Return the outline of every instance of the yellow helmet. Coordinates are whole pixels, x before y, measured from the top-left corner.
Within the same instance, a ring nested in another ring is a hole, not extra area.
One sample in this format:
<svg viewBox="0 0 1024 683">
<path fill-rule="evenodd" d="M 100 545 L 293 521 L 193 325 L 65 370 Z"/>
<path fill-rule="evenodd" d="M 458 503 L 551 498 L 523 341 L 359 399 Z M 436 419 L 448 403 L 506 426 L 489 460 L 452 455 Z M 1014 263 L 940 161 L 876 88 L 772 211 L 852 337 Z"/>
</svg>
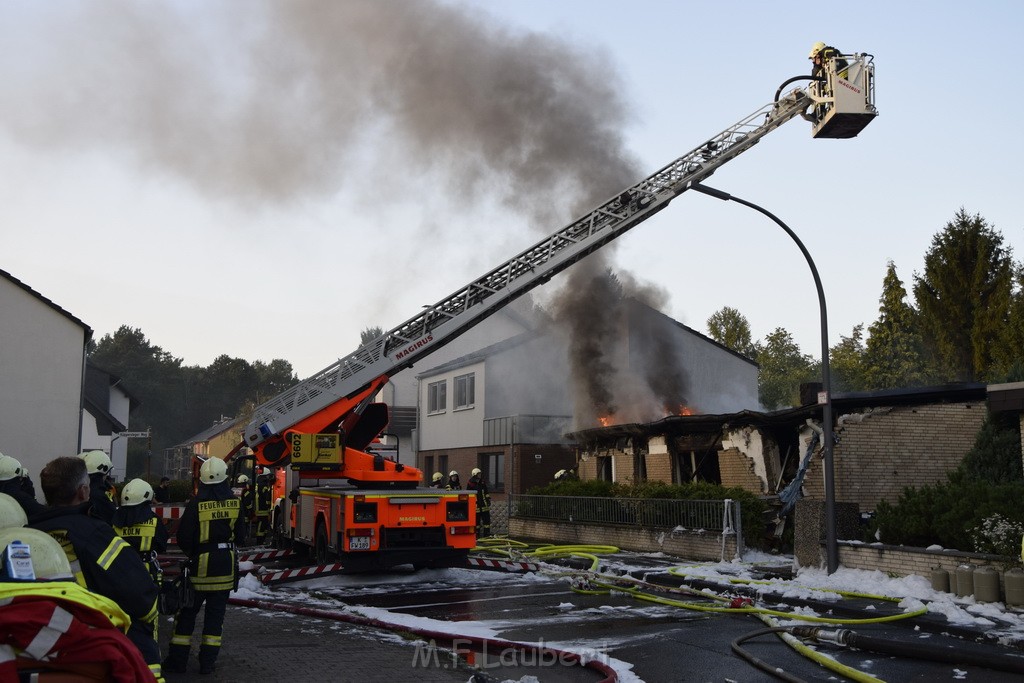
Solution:
<svg viewBox="0 0 1024 683">
<path fill-rule="evenodd" d="M 476 476 L 481 474 L 481 472 L 480 468 L 473 468 L 471 471 L 471 476 Z"/>
<path fill-rule="evenodd" d="M 203 484 L 216 484 L 225 481 L 227 477 L 227 466 L 225 462 L 219 458 L 215 457 L 211 457 L 204 462 L 200 469 L 200 479 Z"/>
<path fill-rule="evenodd" d="M 153 501 L 154 493 L 152 486 L 143 479 L 136 478 L 126 484 L 121 493 L 121 504 L 124 506 L 132 506 Z"/>
<path fill-rule="evenodd" d="M 105 474 L 110 473 L 112 466 L 110 458 L 103 450 L 91 450 L 79 454 L 86 461 L 87 470 L 90 475 L 100 472 Z"/>
<path fill-rule="evenodd" d="M 27 517 L 25 511 L 17 500 L 6 494 L 0 494 L 0 529 L 11 527 L 24 527 L 27 523 Z"/>
<path fill-rule="evenodd" d="M 821 41 L 818 41 L 813 44 L 809 55 L 809 59 L 813 59 L 818 53 L 826 47 L 825 43 Z"/>
<path fill-rule="evenodd" d="M 9 528 L 0 530 L 0 554 L 14 540 L 20 541 L 28 545 L 34 572 L 36 579 L 55 580 L 74 580 L 68 559 L 60 544 L 45 532 L 30 528 Z"/>
<path fill-rule="evenodd" d="M 432 483 L 436 483 L 442 480 L 443 476 L 441 472 L 435 472 L 432 476 Z"/>
<path fill-rule="evenodd" d="M 16 477 L 22 476 L 24 471 L 19 461 L 12 457 L 0 453 L 0 481 L 7 481 Z"/>
</svg>

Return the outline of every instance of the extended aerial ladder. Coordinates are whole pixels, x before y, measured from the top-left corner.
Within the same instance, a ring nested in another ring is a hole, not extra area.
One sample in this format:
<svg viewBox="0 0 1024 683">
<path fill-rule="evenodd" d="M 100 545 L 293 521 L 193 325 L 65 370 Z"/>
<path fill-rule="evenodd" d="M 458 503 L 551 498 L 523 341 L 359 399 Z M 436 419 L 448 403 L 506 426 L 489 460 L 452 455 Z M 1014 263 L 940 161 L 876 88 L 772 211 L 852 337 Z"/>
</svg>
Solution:
<svg viewBox="0 0 1024 683">
<path fill-rule="evenodd" d="M 766 135 L 800 114 L 813 117 L 813 136 L 843 138 L 856 136 L 877 114 L 874 103 L 874 68 L 871 54 L 842 55 L 847 64 L 838 74 L 835 59 L 824 65 L 825 79 L 786 93 L 640 181 L 598 205 L 593 210 L 401 324 L 257 408 L 244 430 L 244 445 L 253 449 L 258 463 L 272 465 L 293 461 L 294 448 L 303 447 L 308 458 L 310 446 L 284 436 L 339 430 L 352 448 L 364 447 L 382 427 L 387 415 L 358 425 L 371 400 L 390 374 L 409 366 L 461 334 L 514 299 L 536 287 L 665 208 L 674 198 L 713 174 L 720 167 L 757 144 Z M 354 482 L 416 485 L 420 474 L 413 469 L 350 459 L 339 474 Z"/>
</svg>

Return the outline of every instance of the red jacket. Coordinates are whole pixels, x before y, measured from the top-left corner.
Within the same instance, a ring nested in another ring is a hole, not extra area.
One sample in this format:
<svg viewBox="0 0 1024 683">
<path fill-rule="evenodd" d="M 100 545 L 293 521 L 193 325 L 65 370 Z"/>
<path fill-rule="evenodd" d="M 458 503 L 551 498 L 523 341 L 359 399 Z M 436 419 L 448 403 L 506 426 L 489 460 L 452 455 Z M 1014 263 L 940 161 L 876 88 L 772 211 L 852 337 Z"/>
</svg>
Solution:
<svg viewBox="0 0 1024 683">
<path fill-rule="evenodd" d="M 156 681 L 154 675 L 135 646 L 114 624 L 119 623 L 127 628 L 127 616 L 109 600 L 90 592 L 71 582 L 7 583 L 0 583 L 0 680 L 18 680 L 18 671 L 64 671 L 95 676 L 97 680 L 131 683 L 137 681 Z"/>
</svg>

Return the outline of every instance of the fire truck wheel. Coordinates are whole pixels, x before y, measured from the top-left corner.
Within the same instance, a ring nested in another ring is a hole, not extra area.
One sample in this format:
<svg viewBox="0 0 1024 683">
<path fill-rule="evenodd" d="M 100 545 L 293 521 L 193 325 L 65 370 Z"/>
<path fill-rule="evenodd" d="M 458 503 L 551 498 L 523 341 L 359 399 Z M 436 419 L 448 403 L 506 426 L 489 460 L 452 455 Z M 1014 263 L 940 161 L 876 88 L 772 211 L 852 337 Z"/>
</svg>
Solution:
<svg viewBox="0 0 1024 683">
<path fill-rule="evenodd" d="M 318 565 L 323 565 L 328 563 L 328 540 L 324 523 L 318 524 L 314 539 L 313 554 L 313 561 Z"/>
</svg>

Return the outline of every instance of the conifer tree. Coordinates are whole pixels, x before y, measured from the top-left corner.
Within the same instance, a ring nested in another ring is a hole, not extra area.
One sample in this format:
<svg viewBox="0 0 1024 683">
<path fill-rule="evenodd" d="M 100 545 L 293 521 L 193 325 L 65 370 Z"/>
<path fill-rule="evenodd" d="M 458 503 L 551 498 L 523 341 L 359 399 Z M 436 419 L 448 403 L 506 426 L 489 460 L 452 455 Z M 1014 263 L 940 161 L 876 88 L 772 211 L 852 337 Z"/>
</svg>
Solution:
<svg viewBox="0 0 1024 683">
<path fill-rule="evenodd" d="M 962 207 L 944 230 L 935 235 L 926 256 L 923 274 L 915 276 L 914 293 L 920 313 L 920 327 L 926 349 L 937 365 L 942 381 L 977 381 L 987 379 L 993 369 L 994 348 L 1006 332 L 1012 292 L 1013 267 L 1010 250 L 1004 247 L 1002 235 L 988 225 L 980 215 L 969 216 Z"/>
<path fill-rule="evenodd" d="M 907 293 L 903 283 L 897 275 L 895 264 L 889 260 L 879 302 L 879 317 L 868 328 L 869 335 L 864 356 L 864 374 L 865 388 L 873 390 L 920 386 L 927 382 L 928 376 L 922 342 L 917 323 L 917 313 L 907 301 Z"/>
</svg>

